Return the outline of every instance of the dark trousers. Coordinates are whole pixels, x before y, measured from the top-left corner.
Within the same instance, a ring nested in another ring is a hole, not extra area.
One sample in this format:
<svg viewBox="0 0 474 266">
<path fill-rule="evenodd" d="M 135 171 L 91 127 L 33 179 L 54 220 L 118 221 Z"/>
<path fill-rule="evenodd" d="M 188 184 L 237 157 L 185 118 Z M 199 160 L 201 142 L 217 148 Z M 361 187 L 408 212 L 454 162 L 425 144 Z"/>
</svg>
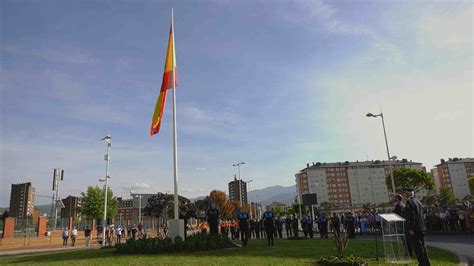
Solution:
<svg viewBox="0 0 474 266">
<path fill-rule="evenodd" d="M 266 237 L 267 239 L 268 245 L 272 245 L 273 247 L 274 243 L 274 228 L 270 227 L 266 227 L 265 229 L 266 233 Z"/>
<path fill-rule="evenodd" d="M 291 228 L 290 228 L 286 226 L 285 226 L 287 237 L 288 238 L 292 236 L 292 232 Z"/>
<path fill-rule="evenodd" d="M 312 226 L 308 226 L 308 230 L 307 228 L 309 236 L 311 239 L 314 237 L 314 232 Z"/>
<path fill-rule="evenodd" d="M 210 234 L 213 235 L 217 235 L 218 233 L 218 224 L 216 223 L 211 223 L 209 224 Z"/>
<path fill-rule="evenodd" d="M 248 241 L 249 234 L 248 229 L 242 228 L 240 228 L 240 233 L 243 246 L 246 246 Z"/>
<path fill-rule="evenodd" d="M 299 236 L 299 232 L 297 227 L 293 227 L 293 235 L 294 237 L 298 237 Z"/>
<path fill-rule="evenodd" d="M 431 264 L 430 263 L 425 243 L 424 239 L 424 235 L 423 232 L 415 232 L 415 235 L 412 235 L 411 238 L 414 250 L 418 260 L 420 266 L 428 266 Z"/>
<path fill-rule="evenodd" d="M 407 250 L 408 254 L 407 255 L 411 256 L 409 257 L 413 256 L 413 245 L 412 241 L 413 243 L 412 237 L 408 232 L 407 230 L 405 233 L 405 246 Z"/>
<path fill-rule="evenodd" d="M 282 238 L 283 234 L 283 230 L 284 229 L 280 228 L 276 231 L 278 232 L 278 237 L 281 238 Z"/>
</svg>

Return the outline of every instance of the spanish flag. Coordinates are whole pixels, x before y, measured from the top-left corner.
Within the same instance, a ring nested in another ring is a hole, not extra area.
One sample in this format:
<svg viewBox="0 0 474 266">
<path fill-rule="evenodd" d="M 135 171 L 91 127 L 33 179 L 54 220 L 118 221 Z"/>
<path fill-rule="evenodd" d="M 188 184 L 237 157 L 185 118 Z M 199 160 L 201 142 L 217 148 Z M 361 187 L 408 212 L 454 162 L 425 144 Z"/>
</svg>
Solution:
<svg viewBox="0 0 474 266">
<path fill-rule="evenodd" d="M 150 136 L 159 133 L 165 105 L 166 100 L 167 90 L 175 88 L 177 84 L 176 57 L 175 52 L 174 37 L 173 18 L 172 18 L 169 36 L 168 45 L 165 63 L 163 78 L 160 93 L 158 98 L 156 104 L 152 120 L 150 131 Z"/>
</svg>

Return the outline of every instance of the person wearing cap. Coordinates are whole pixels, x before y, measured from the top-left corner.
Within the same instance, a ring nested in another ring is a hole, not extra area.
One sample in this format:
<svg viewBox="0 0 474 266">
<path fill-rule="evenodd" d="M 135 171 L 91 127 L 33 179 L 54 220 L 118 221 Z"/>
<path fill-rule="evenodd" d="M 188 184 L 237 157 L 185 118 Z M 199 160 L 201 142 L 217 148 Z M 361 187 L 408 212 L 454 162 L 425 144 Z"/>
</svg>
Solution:
<svg viewBox="0 0 474 266">
<path fill-rule="evenodd" d="M 206 214 L 207 218 L 207 222 L 209 226 L 210 234 L 214 236 L 216 236 L 218 233 L 219 221 L 219 211 L 216 207 L 216 205 L 213 201 L 211 204 L 211 208 L 208 209 Z"/>
<path fill-rule="evenodd" d="M 265 230 L 266 238 L 267 238 L 268 246 L 273 246 L 274 244 L 274 238 L 275 228 L 274 215 L 272 210 L 270 206 L 267 206 L 267 211 L 264 212 L 263 217 L 263 222 Z"/>
<path fill-rule="evenodd" d="M 242 243 L 243 246 L 246 246 L 248 241 L 249 233 L 249 215 L 242 206 L 241 209 L 241 210 L 239 214 L 238 213 L 239 226 Z"/>
<path fill-rule="evenodd" d="M 414 197 L 414 191 L 409 189 L 410 196 L 406 202 L 405 212 L 406 226 L 416 255 L 420 266 L 429 266 L 430 263 L 424 239 L 426 229 L 423 218 L 423 208 L 421 202 Z"/>
<path fill-rule="evenodd" d="M 395 206 L 393 212 L 402 217 L 406 219 L 405 214 L 405 205 L 403 202 L 403 198 L 401 194 L 398 194 L 394 195 L 393 200 L 395 202 Z M 405 244 L 408 254 L 405 254 L 411 257 L 413 253 L 413 247 L 411 239 L 411 237 L 408 231 L 408 227 L 405 227 Z"/>
</svg>

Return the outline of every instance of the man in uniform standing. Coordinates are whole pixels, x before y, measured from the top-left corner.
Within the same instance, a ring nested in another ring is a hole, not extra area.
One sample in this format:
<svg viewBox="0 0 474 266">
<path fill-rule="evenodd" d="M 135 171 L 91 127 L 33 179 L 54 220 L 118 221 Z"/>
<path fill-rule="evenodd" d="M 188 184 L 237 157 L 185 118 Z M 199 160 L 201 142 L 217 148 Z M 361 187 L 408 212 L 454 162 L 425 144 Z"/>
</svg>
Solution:
<svg viewBox="0 0 474 266">
<path fill-rule="evenodd" d="M 403 203 L 403 199 L 402 195 L 398 194 L 396 194 L 393 199 L 395 203 L 395 204 L 393 212 L 401 217 L 405 218 L 406 220 L 405 213 L 405 204 Z M 413 251 L 413 249 L 411 241 L 411 237 L 408 231 L 408 227 L 405 227 L 405 244 L 408 254 L 411 258 Z"/>
<path fill-rule="evenodd" d="M 249 233 L 249 227 L 248 223 L 249 215 L 244 209 L 245 208 L 241 207 L 241 210 L 238 216 L 240 231 L 241 238 L 243 246 L 246 246 L 248 241 Z"/>
<path fill-rule="evenodd" d="M 420 266 L 429 266 L 430 262 L 425 244 L 424 237 L 426 229 L 423 218 L 423 209 L 422 205 L 418 199 L 414 198 L 414 191 L 410 189 L 410 196 L 406 203 L 405 212 L 406 225 L 411 239 L 412 244 L 418 260 Z"/>
<path fill-rule="evenodd" d="M 211 204 L 211 208 L 207 210 L 207 221 L 209 226 L 210 234 L 214 236 L 216 236 L 218 233 L 219 219 L 219 211 L 216 207 L 215 203 L 213 201 Z"/>
<path fill-rule="evenodd" d="M 288 238 L 292 236 L 291 222 L 291 218 L 287 216 L 285 219 L 285 226 L 287 237 Z"/>
<path fill-rule="evenodd" d="M 274 215 L 271 209 L 271 207 L 267 206 L 267 211 L 264 212 L 263 217 L 263 222 L 265 230 L 267 241 L 269 246 L 272 245 L 273 247 L 274 243 L 274 236 L 275 228 L 274 219 Z"/>
<path fill-rule="evenodd" d="M 340 229 L 340 220 L 336 213 L 333 213 L 332 222 L 332 227 L 334 234 L 339 233 Z"/>
</svg>

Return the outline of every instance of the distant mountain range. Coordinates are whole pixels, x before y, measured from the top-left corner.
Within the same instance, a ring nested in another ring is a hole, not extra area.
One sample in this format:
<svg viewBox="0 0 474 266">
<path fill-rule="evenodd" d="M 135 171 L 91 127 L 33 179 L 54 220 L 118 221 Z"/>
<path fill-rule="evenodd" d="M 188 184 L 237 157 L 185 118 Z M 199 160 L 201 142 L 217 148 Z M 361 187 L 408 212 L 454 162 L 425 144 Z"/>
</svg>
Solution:
<svg viewBox="0 0 474 266">
<path fill-rule="evenodd" d="M 296 196 L 296 185 L 287 187 L 277 185 L 257 190 L 250 191 L 248 194 L 248 200 L 254 202 L 259 202 L 264 206 L 269 205 L 275 202 L 286 204 L 293 203 Z"/>
<path fill-rule="evenodd" d="M 273 202 L 277 202 L 285 204 L 289 204 L 293 202 L 296 196 L 296 186 L 282 187 L 284 186 L 275 185 L 277 186 L 273 186 L 257 190 L 253 190 L 248 193 L 248 200 L 254 202 L 259 202 L 264 206 L 272 204 Z M 46 205 L 40 205 L 34 207 L 37 209 L 39 209 L 42 214 L 51 212 L 51 203 Z M 203 199 L 207 196 L 201 196 L 194 198 L 190 199 L 192 202 Z M 0 210 L 3 214 L 3 210 L 9 207 L 0 208 Z M 228 191 L 225 191 L 227 195 Z"/>
<path fill-rule="evenodd" d="M 283 186 L 276 185 L 276 186 L 267 187 L 262 189 L 249 191 L 248 196 L 248 200 L 254 202 L 259 202 L 264 206 L 269 205 L 275 202 L 286 204 L 289 204 L 293 202 L 296 196 L 296 186 L 283 187 Z M 201 196 L 191 199 L 192 202 L 203 199 L 207 196 Z M 226 192 L 227 195 L 227 191 Z"/>
</svg>

